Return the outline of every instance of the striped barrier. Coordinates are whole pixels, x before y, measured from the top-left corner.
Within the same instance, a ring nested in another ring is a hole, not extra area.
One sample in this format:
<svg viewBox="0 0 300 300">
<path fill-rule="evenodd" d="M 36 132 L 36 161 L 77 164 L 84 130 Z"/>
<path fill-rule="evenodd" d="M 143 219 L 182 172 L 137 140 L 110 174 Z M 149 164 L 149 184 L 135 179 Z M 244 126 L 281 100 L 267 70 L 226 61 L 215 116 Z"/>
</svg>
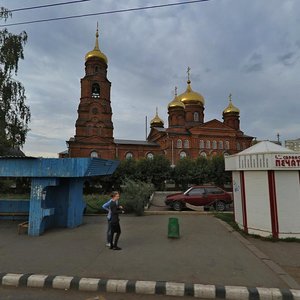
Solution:
<svg viewBox="0 0 300 300">
<path fill-rule="evenodd" d="M 255 300 L 300 300 L 300 290 L 256 287 L 227 286 L 181 283 L 157 281 L 141 281 L 123 280 L 107 279 L 85 278 L 66 276 L 60 276 L 36 274 L 24 274 L 0 273 L 0 285 L 7 286 L 41 288 L 50 288 L 68 290 L 89 291 L 94 292 L 98 291 L 105 292 L 130 293 L 154 295 L 183 296 L 189 296 L 202 299 Z"/>
</svg>

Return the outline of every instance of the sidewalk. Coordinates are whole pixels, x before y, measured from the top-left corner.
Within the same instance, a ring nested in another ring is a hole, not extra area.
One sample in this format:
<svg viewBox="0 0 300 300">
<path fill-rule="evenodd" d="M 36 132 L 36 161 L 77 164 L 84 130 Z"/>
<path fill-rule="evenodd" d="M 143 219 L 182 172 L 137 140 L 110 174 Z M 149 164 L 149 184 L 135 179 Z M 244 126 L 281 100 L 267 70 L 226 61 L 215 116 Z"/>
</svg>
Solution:
<svg viewBox="0 0 300 300">
<path fill-rule="evenodd" d="M 60 275 L 93 278 L 127 280 L 132 281 L 175 282 L 221 286 L 261 287 L 287 289 L 292 288 L 256 256 L 217 219 L 208 215 L 176 215 L 180 225 L 180 238 L 173 240 L 167 238 L 168 215 L 154 215 L 139 217 L 125 215 L 121 217 L 122 234 L 120 240 L 121 251 L 113 251 L 105 247 L 105 235 L 107 223 L 105 216 L 85 217 L 83 226 L 73 229 L 55 229 L 47 231 L 41 237 L 32 237 L 17 234 L 17 222 L 0 221 L 0 274 L 10 273 Z"/>
</svg>

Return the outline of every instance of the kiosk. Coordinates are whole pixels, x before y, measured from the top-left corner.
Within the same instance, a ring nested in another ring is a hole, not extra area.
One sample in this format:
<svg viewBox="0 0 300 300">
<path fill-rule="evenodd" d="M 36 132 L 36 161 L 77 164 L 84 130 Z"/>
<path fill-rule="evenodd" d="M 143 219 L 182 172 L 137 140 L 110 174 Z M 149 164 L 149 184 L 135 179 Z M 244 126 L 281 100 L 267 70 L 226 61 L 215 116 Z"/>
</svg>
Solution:
<svg viewBox="0 0 300 300">
<path fill-rule="evenodd" d="M 263 141 L 237 154 L 225 157 L 225 169 L 232 172 L 234 204 L 235 221 L 241 229 L 248 233 L 266 237 L 271 236 L 275 238 L 300 238 L 300 153 L 291 150 L 271 142 L 267 141 Z"/>
</svg>

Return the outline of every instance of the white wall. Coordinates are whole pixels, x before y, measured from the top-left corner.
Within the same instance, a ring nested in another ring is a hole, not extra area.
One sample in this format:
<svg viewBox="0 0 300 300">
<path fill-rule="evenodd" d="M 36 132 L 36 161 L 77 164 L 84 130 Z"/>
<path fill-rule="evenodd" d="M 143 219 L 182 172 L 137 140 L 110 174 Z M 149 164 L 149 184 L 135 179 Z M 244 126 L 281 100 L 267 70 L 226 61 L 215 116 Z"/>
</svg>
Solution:
<svg viewBox="0 0 300 300">
<path fill-rule="evenodd" d="M 241 189 L 240 176 L 240 172 L 236 171 L 232 171 L 233 189 L 234 207 L 235 217 L 235 221 L 239 226 L 241 229 L 245 229 L 243 227 L 243 217 L 242 204 Z"/>
<path fill-rule="evenodd" d="M 282 238 L 291 237 L 295 237 L 300 238 L 300 192 L 299 175 L 299 171 L 275 171 L 276 194 L 277 202 L 278 215 L 279 231 L 279 237 Z"/>
<path fill-rule="evenodd" d="M 258 234 L 262 236 L 267 236 L 272 235 L 272 231 L 271 218 L 269 197 L 268 178 L 267 171 L 244 171 L 245 179 L 246 205 L 247 210 L 247 214 L 248 232 L 252 234 Z"/>
</svg>

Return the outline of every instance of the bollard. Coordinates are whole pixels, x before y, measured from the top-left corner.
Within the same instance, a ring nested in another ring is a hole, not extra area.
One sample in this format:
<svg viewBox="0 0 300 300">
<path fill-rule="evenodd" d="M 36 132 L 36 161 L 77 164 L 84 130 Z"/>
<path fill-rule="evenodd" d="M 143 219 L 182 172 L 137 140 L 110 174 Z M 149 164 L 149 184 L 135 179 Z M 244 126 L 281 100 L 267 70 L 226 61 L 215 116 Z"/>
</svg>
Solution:
<svg viewBox="0 0 300 300">
<path fill-rule="evenodd" d="M 169 218 L 168 229 L 168 238 L 179 238 L 179 223 L 177 218 Z"/>
</svg>

